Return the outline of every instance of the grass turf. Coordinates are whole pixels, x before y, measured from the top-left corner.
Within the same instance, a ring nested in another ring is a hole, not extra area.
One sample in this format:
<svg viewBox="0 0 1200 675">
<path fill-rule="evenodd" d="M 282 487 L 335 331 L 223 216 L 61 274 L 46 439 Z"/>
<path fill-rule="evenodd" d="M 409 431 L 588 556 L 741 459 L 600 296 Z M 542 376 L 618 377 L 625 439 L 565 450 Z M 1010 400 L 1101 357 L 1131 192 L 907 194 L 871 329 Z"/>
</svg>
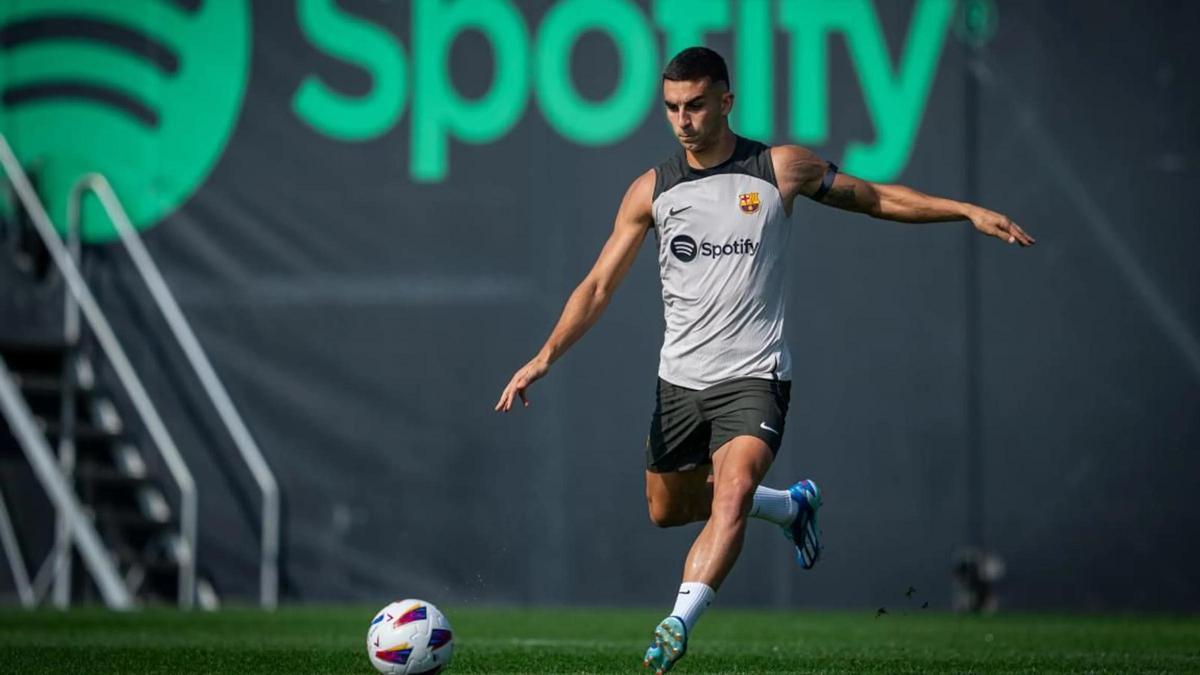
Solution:
<svg viewBox="0 0 1200 675">
<path fill-rule="evenodd" d="M 718 609 L 709 612 L 695 630 L 688 653 L 673 673 L 764 673 L 819 672 L 919 673 L 1200 672 L 1200 617 L 1017 615 L 963 617 L 924 611 L 898 611 L 876 618 L 873 612 L 783 613 Z M 68 612 L 0 610 L 0 660 L 6 673 L 96 672 L 101 673 L 374 673 L 365 656 L 365 630 L 375 607 L 294 607 L 271 614 L 250 610 L 227 610 L 210 614 L 155 609 L 121 615 L 94 608 Z M 660 612 L 641 610 L 490 609 L 446 607 L 455 632 L 455 651 L 450 673 L 641 672 L 640 658 Z"/>
</svg>

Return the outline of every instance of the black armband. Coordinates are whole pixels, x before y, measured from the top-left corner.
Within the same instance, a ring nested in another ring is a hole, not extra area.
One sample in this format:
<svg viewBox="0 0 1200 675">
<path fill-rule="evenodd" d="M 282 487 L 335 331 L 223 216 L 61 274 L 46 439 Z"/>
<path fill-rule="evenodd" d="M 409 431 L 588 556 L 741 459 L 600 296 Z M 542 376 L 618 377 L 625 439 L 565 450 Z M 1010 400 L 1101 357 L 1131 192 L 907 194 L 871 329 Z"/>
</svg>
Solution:
<svg viewBox="0 0 1200 675">
<path fill-rule="evenodd" d="M 818 189 L 811 197 L 814 201 L 820 201 L 829 191 L 832 188 L 838 169 L 837 165 L 832 162 L 828 162 L 828 167 L 822 179 L 821 184 Z"/>
</svg>

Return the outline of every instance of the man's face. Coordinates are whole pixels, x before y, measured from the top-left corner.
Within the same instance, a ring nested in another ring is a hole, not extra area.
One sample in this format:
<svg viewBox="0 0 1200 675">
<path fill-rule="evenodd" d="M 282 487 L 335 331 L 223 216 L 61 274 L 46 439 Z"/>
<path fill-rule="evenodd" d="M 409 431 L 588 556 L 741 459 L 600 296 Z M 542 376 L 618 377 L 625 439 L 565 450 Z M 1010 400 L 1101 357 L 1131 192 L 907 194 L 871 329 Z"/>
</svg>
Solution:
<svg viewBox="0 0 1200 675">
<path fill-rule="evenodd" d="M 663 80 L 663 92 L 666 115 L 677 138 L 688 151 L 695 152 L 704 150 L 718 140 L 726 125 L 726 118 L 732 106 L 733 96 L 723 83 L 713 84 L 708 78 L 692 81 Z"/>
</svg>

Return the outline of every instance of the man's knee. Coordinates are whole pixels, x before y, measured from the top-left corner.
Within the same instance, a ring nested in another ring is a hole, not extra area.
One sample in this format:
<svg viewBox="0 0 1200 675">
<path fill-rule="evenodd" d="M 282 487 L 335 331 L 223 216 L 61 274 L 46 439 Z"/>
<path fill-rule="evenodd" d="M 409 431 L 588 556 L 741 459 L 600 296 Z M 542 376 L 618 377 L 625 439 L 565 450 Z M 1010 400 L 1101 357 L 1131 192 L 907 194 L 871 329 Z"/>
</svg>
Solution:
<svg viewBox="0 0 1200 675">
<path fill-rule="evenodd" d="M 756 486 L 752 476 L 747 475 L 743 476 L 738 475 L 725 478 L 718 487 L 712 505 L 712 518 L 727 522 L 734 522 L 744 519 L 748 512 Z"/>
</svg>

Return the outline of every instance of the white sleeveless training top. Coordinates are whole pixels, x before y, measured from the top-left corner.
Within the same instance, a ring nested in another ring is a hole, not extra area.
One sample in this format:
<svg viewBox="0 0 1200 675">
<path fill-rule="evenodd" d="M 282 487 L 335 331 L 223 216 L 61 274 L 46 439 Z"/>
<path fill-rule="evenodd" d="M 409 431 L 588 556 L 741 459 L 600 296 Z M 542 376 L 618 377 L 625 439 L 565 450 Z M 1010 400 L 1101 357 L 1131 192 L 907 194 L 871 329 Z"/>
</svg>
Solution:
<svg viewBox="0 0 1200 675">
<path fill-rule="evenodd" d="M 772 165 L 769 146 L 737 136 L 735 151 L 728 161 L 703 171 L 688 166 L 683 150 L 656 168 L 656 181 L 652 205 L 666 325 L 658 376 L 671 384 L 700 390 L 738 377 L 791 380 L 791 357 L 783 337 L 786 279 L 786 252 L 790 228 Z"/>
</svg>

